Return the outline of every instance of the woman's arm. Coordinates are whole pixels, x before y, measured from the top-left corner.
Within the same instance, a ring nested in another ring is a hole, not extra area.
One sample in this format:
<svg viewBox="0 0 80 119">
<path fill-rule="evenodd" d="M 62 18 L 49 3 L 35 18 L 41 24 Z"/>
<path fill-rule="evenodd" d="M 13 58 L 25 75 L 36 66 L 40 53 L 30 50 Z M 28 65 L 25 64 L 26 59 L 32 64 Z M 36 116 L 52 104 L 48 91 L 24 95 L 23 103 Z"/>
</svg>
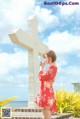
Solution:
<svg viewBox="0 0 80 119">
<path fill-rule="evenodd" d="M 46 70 L 44 72 L 43 70 L 39 71 L 38 75 L 39 81 L 46 81 L 54 78 L 56 74 L 57 70 L 57 67 L 51 67 Z"/>
</svg>

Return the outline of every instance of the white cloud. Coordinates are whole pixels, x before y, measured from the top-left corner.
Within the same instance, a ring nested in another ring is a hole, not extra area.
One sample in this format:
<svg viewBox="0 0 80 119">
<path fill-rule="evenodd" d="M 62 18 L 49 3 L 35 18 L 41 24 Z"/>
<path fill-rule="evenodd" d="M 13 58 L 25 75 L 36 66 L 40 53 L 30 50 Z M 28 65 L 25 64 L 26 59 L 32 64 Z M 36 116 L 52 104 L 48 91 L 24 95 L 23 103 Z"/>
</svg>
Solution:
<svg viewBox="0 0 80 119">
<path fill-rule="evenodd" d="M 8 33 L 6 37 L 6 35 L 4 36 L 2 36 L 1 40 L 0 38 L 0 43 L 3 44 L 12 44 L 12 42 L 8 36 L 7 38 L 8 35 Z"/>
<path fill-rule="evenodd" d="M 0 10 L 0 28 L 1 34 L 0 43 L 6 44 L 6 43 L 10 44 L 11 43 L 6 34 L 8 34 L 12 29 L 21 28 L 23 27 L 27 29 L 27 19 L 29 15 L 33 13 L 33 9 L 35 4 L 35 0 L 29 0 L 31 1 L 27 0 L 22 0 L 20 1 L 16 0 L 12 0 L 8 1 L 8 0 L 7 1 L 3 0 L 0 0 L 0 5 L 1 3 Z M 4 36 L 6 37 L 4 40 Z"/>
<path fill-rule="evenodd" d="M 21 52 L 16 52 L 11 54 L 4 52 L 0 53 L 0 74 L 3 75 L 10 73 L 11 70 L 17 70 L 23 68 L 25 68 L 27 65 L 27 60 L 28 62 L 27 57 L 27 53 L 23 51 L 19 51 Z"/>
<path fill-rule="evenodd" d="M 58 68 L 59 66 L 58 73 L 61 69 L 61 68 L 65 66 L 65 68 L 68 64 L 68 61 L 66 57 L 66 56 L 61 55 L 57 55 L 57 60 L 58 58 L 57 63 Z"/>
<path fill-rule="evenodd" d="M 3 16 L 6 20 L 7 22 L 14 26 L 16 26 L 17 24 L 17 26 L 21 24 L 23 24 L 24 21 L 25 23 L 25 19 L 29 16 L 30 12 L 31 14 L 34 7 L 35 1 L 36 0 L 29 0 L 31 1 L 27 0 L 24 0 L 20 1 L 16 0 L 12 0 L 7 2 L 7 0 L 5 3 L 5 0 L 1 1 L 0 1 L 2 5 L 2 7 L 0 9 L 3 9 L 1 11 L 3 15 Z"/>
<path fill-rule="evenodd" d="M 22 73 L 17 71 L 18 72 L 14 71 L 12 72 L 16 72 L 14 74 L 8 73 L 9 74 L 1 75 L 0 73 L 0 86 L 2 86 L 2 87 L 6 85 L 7 86 L 16 86 L 14 87 L 23 86 L 21 85 L 27 86 L 28 84 L 28 77 L 27 73 L 22 72 L 24 73 Z M 27 70 L 26 68 L 25 70 Z"/>
<path fill-rule="evenodd" d="M 72 80 L 75 78 L 75 79 L 80 81 L 80 66 L 78 66 L 74 64 L 72 67 L 72 65 L 68 66 L 66 66 L 66 70 L 65 71 L 63 67 L 60 71 L 60 72 L 68 76 L 72 77 L 71 81 Z M 79 76 L 79 80 L 78 78 Z"/>
<path fill-rule="evenodd" d="M 54 28 L 59 24 L 59 22 L 58 17 L 53 14 L 52 12 L 53 11 L 46 8 L 40 8 L 40 6 L 36 6 L 34 12 L 35 15 L 37 15 L 39 22 L 39 32 L 46 30 L 47 28 L 51 28 L 49 29 Z"/>
<path fill-rule="evenodd" d="M 47 43 L 45 42 L 48 46 L 49 48 L 54 50 L 59 53 L 67 53 L 79 51 L 78 52 L 80 51 L 80 36 L 78 36 L 71 34 L 67 31 L 63 31 L 65 32 L 52 32 L 48 38 L 48 42 Z"/>
<path fill-rule="evenodd" d="M 73 83 L 80 83 L 80 66 L 76 66 L 76 64 L 72 65 L 70 65 L 69 67 L 69 65 L 65 67 L 62 67 L 59 71 L 56 78 L 54 86 L 55 89 L 62 89 L 63 88 L 67 90 L 71 91 L 75 88 L 72 87 L 75 87 L 71 84 Z"/>
<path fill-rule="evenodd" d="M 28 77 L 27 72 L 26 74 L 23 70 L 22 73 L 20 70 L 16 72 L 16 70 L 11 70 L 16 73 L 11 74 L 9 71 L 8 74 L 1 75 L 0 73 L 0 86 L 1 90 L 0 91 L 2 90 L 3 94 L 0 93 L 2 96 L 1 98 L 4 97 L 6 98 L 5 95 L 6 97 L 5 91 L 9 93 L 8 94 L 7 96 L 10 97 L 11 95 L 15 95 L 15 94 L 20 97 L 24 97 L 22 100 L 27 99 L 26 95 L 27 96 L 26 94 L 28 94 Z M 24 95 L 22 96 L 22 92 L 24 92 Z M 26 67 L 25 70 L 27 70 Z"/>
<path fill-rule="evenodd" d="M 65 15 L 70 16 L 74 14 L 76 14 L 80 15 L 79 10 L 80 12 L 80 0 L 76 0 L 78 1 L 74 0 L 70 1 L 70 0 L 65 1 L 69 3 L 70 2 L 79 2 L 79 5 L 69 5 L 59 6 L 60 8 L 60 13 L 66 17 L 67 16 Z"/>
</svg>

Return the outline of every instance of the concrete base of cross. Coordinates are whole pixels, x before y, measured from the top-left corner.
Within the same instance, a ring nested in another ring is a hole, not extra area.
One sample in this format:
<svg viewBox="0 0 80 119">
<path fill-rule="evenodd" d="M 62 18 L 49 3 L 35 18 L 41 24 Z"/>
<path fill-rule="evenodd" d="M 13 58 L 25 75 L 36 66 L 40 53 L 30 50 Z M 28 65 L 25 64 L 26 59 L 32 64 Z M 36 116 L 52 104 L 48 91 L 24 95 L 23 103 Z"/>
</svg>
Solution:
<svg viewBox="0 0 80 119">
<path fill-rule="evenodd" d="M 30 108 L 26 107 L 22 108 L 19 108 L 15 110 L 16 111 L 12 113 L 12 119 L 43 119 L 43 117 L 41 109 L 37 108 L 39 109 Z M 67 113 L 69 114 L 66 113 L 62 114 L 57 113 L 53 113 L 51 116 L 51 119 L 74 119 L 72 115 L 72 114 Z"/>
</svg>

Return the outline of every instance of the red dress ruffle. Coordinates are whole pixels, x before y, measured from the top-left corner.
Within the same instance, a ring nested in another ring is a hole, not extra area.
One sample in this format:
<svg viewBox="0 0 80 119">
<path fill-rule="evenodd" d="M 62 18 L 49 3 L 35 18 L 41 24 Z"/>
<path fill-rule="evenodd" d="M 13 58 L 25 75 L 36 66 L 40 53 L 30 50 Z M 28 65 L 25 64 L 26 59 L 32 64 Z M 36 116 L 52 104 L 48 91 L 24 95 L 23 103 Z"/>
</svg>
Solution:
<svg viewBox="0 0 80 119">
<path fill-rule="evenodd" d="M 40 82 L 40 91 L 37 95 L 37 96 L 34 101 L 38 106 L 44 109 L 48 109 L 52 112 L 50 113 L 57 112 L 56 103 L 56 98 L 54 94 L 54 91 L 52 85 L 54 82 L 55 77 L 57 72 L 57 67 L 52 65 L 53 66 L 48 67 L 45 71 L 39 71 L 38 76 L 38 78 Z"/>
</svg>

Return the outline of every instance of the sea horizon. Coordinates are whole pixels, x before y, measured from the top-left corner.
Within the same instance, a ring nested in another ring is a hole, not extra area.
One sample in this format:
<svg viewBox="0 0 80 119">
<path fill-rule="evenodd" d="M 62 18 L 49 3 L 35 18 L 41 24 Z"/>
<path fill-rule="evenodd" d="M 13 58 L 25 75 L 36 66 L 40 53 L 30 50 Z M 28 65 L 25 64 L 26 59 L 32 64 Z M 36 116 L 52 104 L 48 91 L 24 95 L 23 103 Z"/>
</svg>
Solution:
<svg viewBox="0 0 80 119">
<path fill-rule="evenodd" d="M 7 104 L 9 108 L 10 107 L 14 108 L 27 107 L 28 105 L 28 101 L 12 101 Z"/>
</svg>

